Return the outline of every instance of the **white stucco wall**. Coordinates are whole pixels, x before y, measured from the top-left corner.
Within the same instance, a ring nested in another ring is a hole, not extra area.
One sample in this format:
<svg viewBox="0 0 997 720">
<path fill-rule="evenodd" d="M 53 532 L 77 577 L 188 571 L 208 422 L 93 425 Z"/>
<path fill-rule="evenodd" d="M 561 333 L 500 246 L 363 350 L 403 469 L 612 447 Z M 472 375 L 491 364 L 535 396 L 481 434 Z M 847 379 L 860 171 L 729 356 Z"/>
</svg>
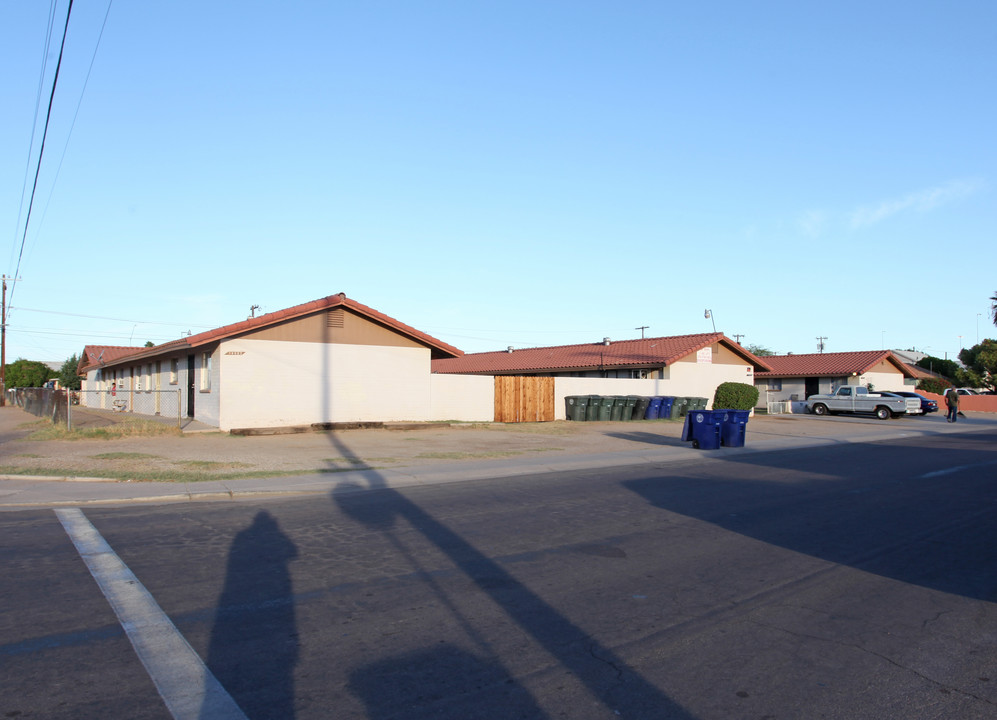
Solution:
<svg viewBox="0 0 997 720">
<path fill-rule="evenodd" d="M 894 372 L 869 372 L 857 377 L 856 382 L 851 384 L 866 386 L 871 383 L 875 390 L 886 391 L 891 391 L 906 390 L 903 374 L 898 371 Z"/>
<path fill-rule="evenodd" d="M 668 379 L 614 379 L 555 377 L 555 419 L 566 419 L 565 397 L 575 395 L 599 395 L 676 396 L 706 397 L 708 401 L 708 408 L 712 408 L 712 402 L 717 386 L 724 382 L 736 382 L 753 385 L 753 367 L 748 365 L 719 364 L 687 362 L 674 364 L 668 367 Z"/>
<path fill-rule="evenodd" d="M 424 421 L 430 419 L 430 350 L 421 348 L 313 343 L 236 339 L 222 343 L 218 357 L 222 388 L 219 427 L 223 430 L 245 427 L 274 427 L 329 422 L 372 421 Z"/>
<path fill-rule="evenodd" d="M 430 420 L 437 421 L 490 422 L 494 420 L 495 394 L 495 385 L 493 376 L 435 374 L 430 376 Z"/>
</svg>

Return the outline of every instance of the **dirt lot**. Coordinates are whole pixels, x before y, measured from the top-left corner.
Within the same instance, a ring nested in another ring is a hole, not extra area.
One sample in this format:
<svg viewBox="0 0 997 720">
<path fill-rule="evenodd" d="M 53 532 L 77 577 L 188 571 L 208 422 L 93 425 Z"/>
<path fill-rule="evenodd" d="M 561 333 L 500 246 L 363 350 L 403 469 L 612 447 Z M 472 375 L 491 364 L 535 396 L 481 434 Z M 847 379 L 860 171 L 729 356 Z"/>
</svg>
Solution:
<svg viewBox="0 0 997 720">
<path fill-rule="evenodd" d="M 0 474 L 97 477 L 142 480 L 197 480 L 339 471 L 368 468 L 385 469 L 476 460 L 643 452 L 656 447 L 689 447 L 680 440 L 683 421 L 600 422 L 558 422 L 529 424 L 428 424 L 417 429 L 366 429 L 269 436 L 235 436 L 219 432 L 82 440 L 30 440 L 26 436 L 46 423 L 14 407 L 0 408 Z M 750 419 L 747 444 L 793 442 L 809 437 L 874 439 L 889 434 L 926 430 L 945 432 L 968 429 L 967 424 L 947 426 L 942 417 L 908 418 L 886 422 L 870 418 L 817 418 L 810 416 L 761 416 Z"/>
<path fill-rule="evenodd" d="M 415 429 L 365 429 L 285 435 L 240 437 L 218 432 L 163 436 L 104 439 L 38 441 L 25 438 L 32 430 L 42 426 L 38 419 L 17 408 L 0 408 L 0 474 L 79 475 L 119 477 L 123 474 L 148 475 L 204 473 L 208 476 L 343 470 L 367 467 L 386 468 L 466 460 L 486 460 L 537 454 L 622 453 L 651 444 L 680 444 L 681 421 L 648 421 L 636 423 L 571 423 L 431 425 Z"/>
</svg>

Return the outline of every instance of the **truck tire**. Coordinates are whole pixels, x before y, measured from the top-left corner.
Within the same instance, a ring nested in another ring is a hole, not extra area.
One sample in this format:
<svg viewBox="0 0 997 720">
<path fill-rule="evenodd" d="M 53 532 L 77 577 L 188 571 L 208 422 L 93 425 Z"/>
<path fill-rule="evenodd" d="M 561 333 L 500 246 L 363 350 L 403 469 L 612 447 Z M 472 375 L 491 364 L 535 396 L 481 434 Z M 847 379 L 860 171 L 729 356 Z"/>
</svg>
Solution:
<svg viewBox="0 0 997 720">
<path fill-rule="evenodd" d="M 827 406 L 821 403 L 816 403 L 812 408 L 812 413 L 820 416 L 828 414 L 828 410 Z"/>
<path fill-rule="evenodd" d="M 892 412 L 889 407 L 883 406 L 878 406 L 875 411 L 876 417 L 882 420 L 886 420 L 892 418 Z"/>
</svg>

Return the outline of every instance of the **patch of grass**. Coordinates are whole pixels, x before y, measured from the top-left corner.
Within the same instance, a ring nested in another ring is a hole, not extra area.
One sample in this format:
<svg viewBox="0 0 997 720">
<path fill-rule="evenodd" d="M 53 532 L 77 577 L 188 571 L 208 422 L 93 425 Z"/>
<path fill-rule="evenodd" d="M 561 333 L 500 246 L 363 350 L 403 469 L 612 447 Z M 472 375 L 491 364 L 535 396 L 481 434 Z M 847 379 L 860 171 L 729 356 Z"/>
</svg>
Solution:
<svg viewBox="0 0 997 720">
<path fill-rule="evenodd" d="M 128 460 L 151 459 L 161 458 L 159 456 L 142 453 L 118 452 L 112 452 L 110 453 L 103 453 L 90 456 L 92 458 L 106 460 Z"/>
<path fill-rule="evenodd" d="M 252 465 L 235 461 L 220 462 L 218 461 L 189 460 L 185 461 L 177 461 L 175 464 L 187 467 L 207 470 L 214 469 L 234 469 L 252 467 Z"/>
<path fill-rule="evenodd" d="M 453 460 L 476 459 L 495 459 L 515 456 L 521 454 L 521 451 L 489 451 L 476 453 L 468 452 L 437 452 L 421 453 L 415 457 L 422 459 L 440 459 Z"/>
<path fill-rule="evenodd" d="M 478 429 L 485 429 L 512 433 L 560 436 L 574 435 L 585 429 L 580 422 L 554 421 L 541 423 L 497 423 L 478 426 Z"/>
<path fill-rule="evenodd" d="M 210 481 L 221 481 L 262 477 L 280 477 L 298 475 L 313 471 L 298 470 L 288 471 L 257 471 L 225 473 L 192 472 L 166 469 L 158 470 L 147 470 L 139 472 L 112 469 L 90 470 L 39 468 L 0 466 L 0 474 L 16 476 L 77 477 L 86 477 L 105 478 L 109 481 L 126 482 L 173 482 L 178 483 L 187 482 L 192 483 Z"/>
<path fill-rule="evenodd" d="M 70 430 L 64 427 L 45 423 L 45 426 L 30 434 L 26 439 L 39 441 L 56 440 L 80 440 L 93 439 L 104 440 L 135 437 L 182 436 L 180 429 L 174 426 L 152 421 L 137 420 L 118 423 L 112 425 L 97 427 L 86 427 Z"/>
<path fill-rule="evenodd" d="M 20 457 L 36 459 L 46 457 L 43 455 L 32 453 L 20 453 L 12 456 L 13 457 Z"/>
</svg>

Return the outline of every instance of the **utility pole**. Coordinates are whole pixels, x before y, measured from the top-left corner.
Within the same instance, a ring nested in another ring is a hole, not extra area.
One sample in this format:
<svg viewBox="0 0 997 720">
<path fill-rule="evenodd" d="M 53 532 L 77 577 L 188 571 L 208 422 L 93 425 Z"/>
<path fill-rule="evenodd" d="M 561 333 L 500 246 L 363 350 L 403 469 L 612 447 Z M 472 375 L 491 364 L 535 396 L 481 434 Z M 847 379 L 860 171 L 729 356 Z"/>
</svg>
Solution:
<svg viewBox="0 0 997 720">
<path fill-rule="evenodd" d="M 0 407 L 4 407 L 6 399 L 5 365 L 6 367 L 5 354 L 6 318 L 6 292 L 7 288 L 6 279 L 6 275 L 2 275 L 2 301 L 0 301 Z"/>
<path fill-rule="evenodd" d="M 740 339 L 746 335 L 742 334 L 734 334 L 733 336 L 735 340 L 739 345 L 740 343 Z"/>
<path fill-rule="evenodd" d="M 824 340 L 828 339 L 827 336 L 819 336 L 816 338 L 818 342 L 817 348 L 818 346 L 818 353 L 822 353 L 825 347 Z"/>
<path fill-rule="evenodd" d="M 650 327 L 648 326 L 640 326 L 636 328 L 634 328 L 641 331 L 641 338 L 644 339 L 644 330 L 648 329 Z"/>
</svg>

